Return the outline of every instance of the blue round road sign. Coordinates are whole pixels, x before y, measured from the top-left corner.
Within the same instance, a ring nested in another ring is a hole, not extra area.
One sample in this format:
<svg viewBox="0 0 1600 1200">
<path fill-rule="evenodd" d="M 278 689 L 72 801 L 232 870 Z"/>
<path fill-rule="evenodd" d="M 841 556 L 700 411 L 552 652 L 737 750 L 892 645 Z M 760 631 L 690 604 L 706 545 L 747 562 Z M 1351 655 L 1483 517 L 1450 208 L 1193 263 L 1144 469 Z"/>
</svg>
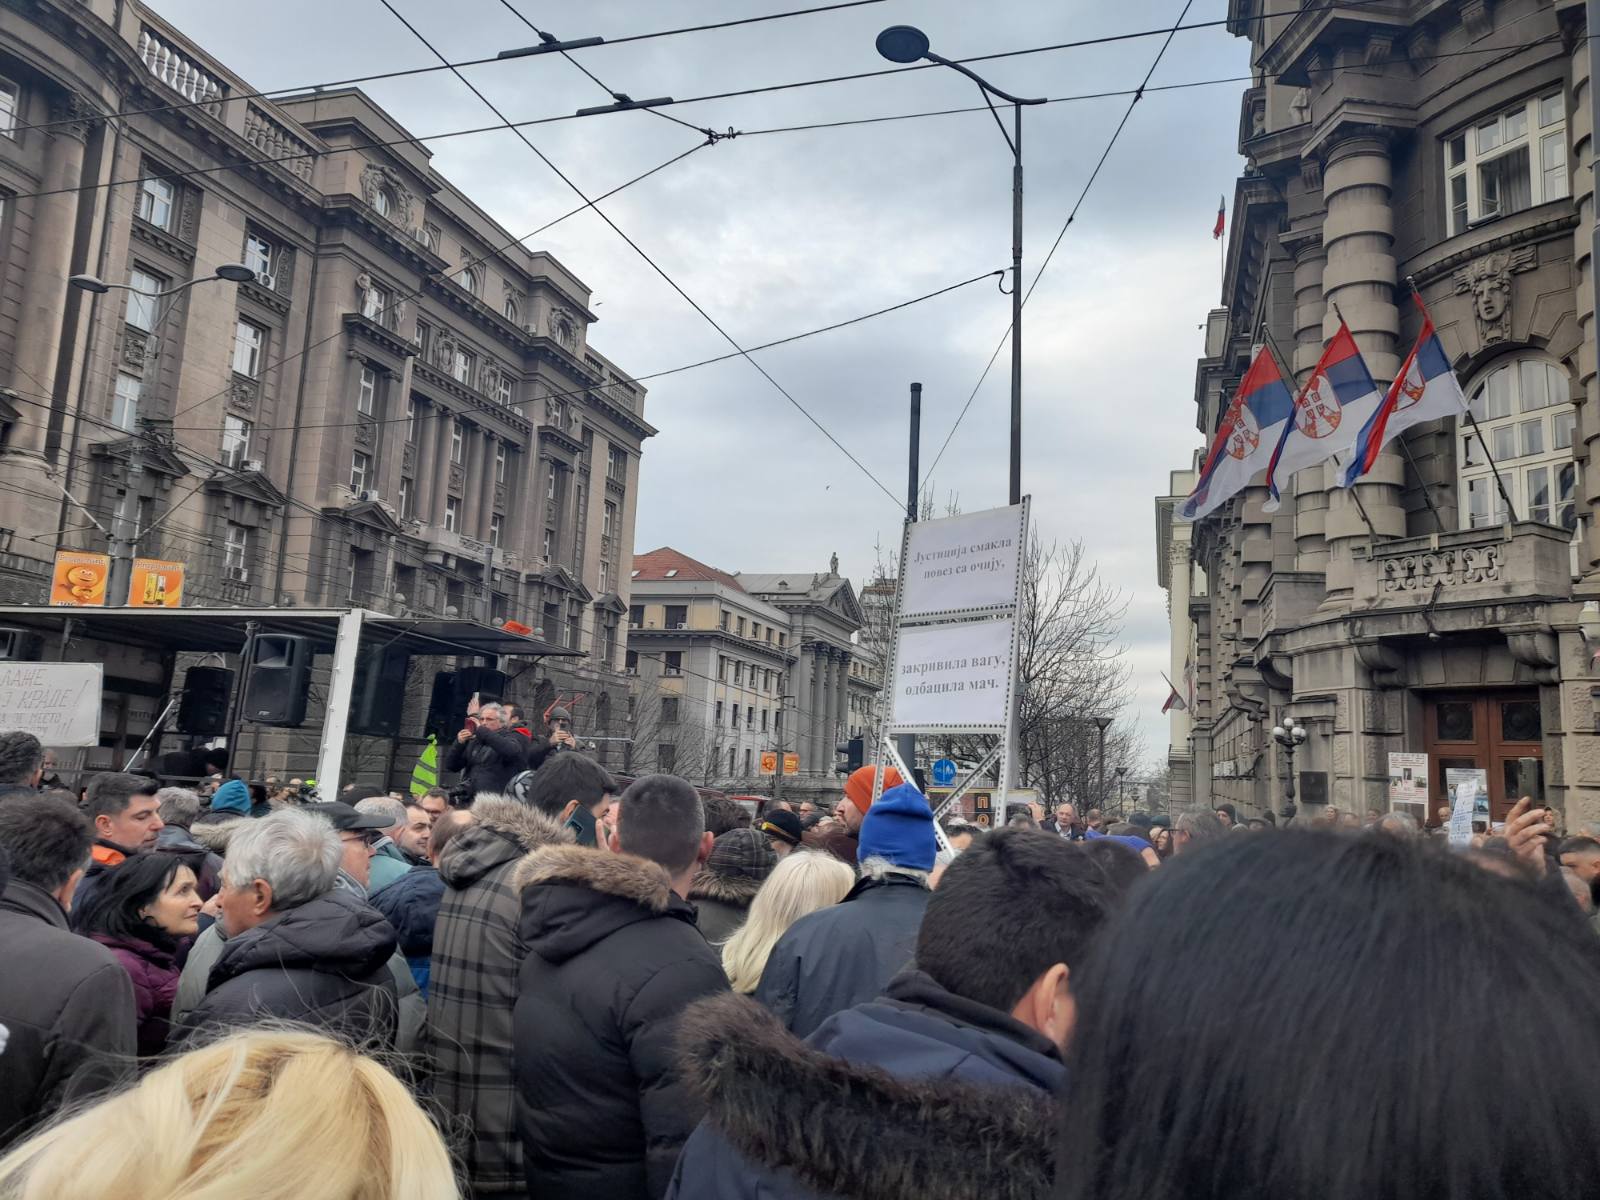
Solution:
<svg viewBox="0 0 1600 1200">
<path fill-rule="evenodd" d="M 956 765 L 951 759 L 941 759 L 935 761 L 932 766 L 932 775 L 934 783 L 939 786 L 948 786 L 954 782 L 956 774 Z"/>
</svg>

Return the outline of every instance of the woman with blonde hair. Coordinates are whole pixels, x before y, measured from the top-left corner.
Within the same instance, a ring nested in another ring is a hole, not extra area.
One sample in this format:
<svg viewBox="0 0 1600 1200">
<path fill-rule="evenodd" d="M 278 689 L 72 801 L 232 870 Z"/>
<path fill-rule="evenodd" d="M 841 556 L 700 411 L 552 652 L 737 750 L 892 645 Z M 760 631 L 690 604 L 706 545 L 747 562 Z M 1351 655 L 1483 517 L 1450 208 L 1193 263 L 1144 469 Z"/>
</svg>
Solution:
<svg viewBox="0 0 1600 1200">
<path fill-rule="evenodd" d="M 772 949 L 789 927 L 802 916 L 840 902 L 855 883 L 855 873 L 845 864 L 826 852 L 803 850 L 785 856 L 771 872 L 750 906 L 748 917 L 722 948 L 722 964 L 734 992 L 751 995 L 758 985 Z"/>
<path fill-rule="evenodd" d="M 23 1142 L 0 1160 L 0 1196 L 7 1200 L 87 1200 L 98 1196 L 120 1200 L 309 1200 L 452 1200 L 460 1195 L 443 1139 L 403 1085 L 381 1064 L 332 1039 L 311 1032 L 258 1030 L 231 1036 L 181 1055 L 147 1075 L 136 1087 L 103 1100 Z"/>
</svg>

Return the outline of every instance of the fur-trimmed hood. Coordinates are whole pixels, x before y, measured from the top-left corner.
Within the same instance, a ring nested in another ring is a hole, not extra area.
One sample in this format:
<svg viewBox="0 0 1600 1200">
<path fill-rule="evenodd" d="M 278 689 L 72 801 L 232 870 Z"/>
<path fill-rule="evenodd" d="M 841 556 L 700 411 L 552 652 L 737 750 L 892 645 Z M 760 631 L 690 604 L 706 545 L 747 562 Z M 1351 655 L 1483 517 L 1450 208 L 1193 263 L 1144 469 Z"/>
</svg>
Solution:
<svg viewBox="0 0 1600 1200">
<path fill-rule="evenodd" d="M 702 999 L 684 1011 L 678 1035 L 681 1069 L 692 1092 L 706 1107 L 706 1123 L 751 1166 L 780 1173 L 814 1192 L 875 1200 L 1032 1200 L 1050 1195 L 1059 1113 L 1055 1098 L 1033 1086 L 984 1086 L 947 1077 L 901 1078 L 874 1066 L 827 1054 L 795 1038 L 760 1004 L 735 994 Z M 691 1141 L 680 1169 L 686 1186 L 705 1177 L 691 1155 L 718 1152 L 697 1138 Z"/>
<path fill-rule="evenodd" d="M 233 829 L 242 822 L 250 820 L 248 816 L 227 811 L 203 813 L 192 822 L 189 828 L 190 837 L 208 850 L 219 855 L 224 855 Z"/>
<path fill-rule="evenodd" d="M 457 834 L 446 847 L 439 864 L 440 873 L 448 885 L 457 888 L 468 887 L 490 871 L 541 847 L 572 843 L 572 834 L 555 819 L 536 808 L 497 794 L 480 794 L 472 806 L 473 822 Z"/>
<path fill-rule="evenodd" d="M 695 924 L 695 908 L 673 892 L 667 871 L 656 863 L 636 856 L 565 845 L 542 848 L 525 857 L 512 874 L 512 887 L 522 895 L 521 937 L 532 949 L 548 962 L 562 962 L 579 954 L 624 927 L 645 921 L 677 919 Z"/>
<path fill-rule="evenodd" d="M 721 875 L 702 868 L 694 877 L 689 893 L 690 900 L 708 899 L 732 905 L 744 909 L 749 909 L 763 882 L 743 875 Z"/>
</svg>

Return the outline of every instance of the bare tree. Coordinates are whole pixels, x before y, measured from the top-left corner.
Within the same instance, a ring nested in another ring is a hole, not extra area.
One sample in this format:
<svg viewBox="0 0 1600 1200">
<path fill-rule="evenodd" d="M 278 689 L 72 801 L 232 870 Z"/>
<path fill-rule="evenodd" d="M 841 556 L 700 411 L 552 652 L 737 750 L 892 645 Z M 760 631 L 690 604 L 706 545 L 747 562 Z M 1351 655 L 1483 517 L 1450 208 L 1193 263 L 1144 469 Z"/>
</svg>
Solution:
<svg viewBox="0 0 1600 1200">
<path fill-rule="evenodd" d="M 693 711 L 696 701 L 692 698 L 663 690 L 654 677 L 641 677 L 635 699 L 628 735 L 632 740 L 623 772 L 629 774 L 666 773 L 701 782 L 708 782 L 716 767 L 703 720 Z"/>
</svg>

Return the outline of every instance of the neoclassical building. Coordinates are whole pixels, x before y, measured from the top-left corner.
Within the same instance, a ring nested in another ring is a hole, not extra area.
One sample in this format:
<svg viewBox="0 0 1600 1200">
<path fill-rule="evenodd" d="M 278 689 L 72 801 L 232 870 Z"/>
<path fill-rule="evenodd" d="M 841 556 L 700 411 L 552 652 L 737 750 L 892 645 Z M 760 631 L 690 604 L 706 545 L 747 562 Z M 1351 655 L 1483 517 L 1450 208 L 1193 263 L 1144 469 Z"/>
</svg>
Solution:
<svg viewBox="0 0 1600 1200">
<path fill-rule="evenodd" d="M 621 707 L 630 568 L 641 446 L 654 431 L 643 415 L 645 391 L 590 344 L 590 288 L 563 264 L 500 225 L 430 166 L 430 152 L 356 88 L 336 88 L 270 101 L 136 0 L 42 0 L 0 7 L 0 381 L 0 601 L 41 602 L 54 548 L 106 550 L 106 537 L 61 495 L 56 480 L 142 556 L 184 561 L 190 605 L 346 607 L 520 622 L 585 658 L 550 662 L 522 680 L 530 702 L 580 690 Z M 210 279 L 219 265 L 241 263 L 256 273 L 243 285 Z M 128 290 L 83 291 L 67 283 L 81 273 Z"/>
<path fill-rule="evenodd" d="M 1266 0 L 1231 0 L 1230 29 L 1250 43 L 1256 83 L 1242 95 L 1238 146 L 1248 163 L 1235 191 L 1222 305 L 1210 314 L 1193 400 L 1197 426 L 1209 439 L 1258 344 L 1273 342 L 1303 383 L 1343 314 L 1380 385 L 1394 377 L 1422 322 L 1409 293 L 1413 283 L 1430 310 L 1507 492 L 1502 500 L 1490 457 L 1465 423 L 1447 419 L 1412 429 L 1353 491 L 1335 488 L 1332 465 L 1303 470 L 1277 514 L 1263 511 L 1264 487 L 1252 487 L 1193 529 L 1186 556 L 1161 564 L 1180 618 L 1193 621 L 1182 656 L 1195 662 L 1197 702 L 1186 740 L 1172 752 L 1192 762 L 1194 802 L 1279 807 L 1289 765 L 1270 733 L 1286 713 L 1307 725 L 1310 736 L 1293 760 L 1299 801 L 1359 810 L 1389 807 L 1391 754 L 1427 755 L 1430 809 L 1444 803 L 1450 771 L 1484 772 L 1495 820 L 1532 779 L 1573 825 L 1600 817 L 1600 535 L 1594 526 L 1600 475 L 1586 466 L 1600 427 L 1596 414 L 1591 93 L 1582 3 L 1571 0 L 1416 0 L 1370 6 L 1286 6 Z M 1181 548 L 1157 523 L 1163 553 Z"/>
</svg>

